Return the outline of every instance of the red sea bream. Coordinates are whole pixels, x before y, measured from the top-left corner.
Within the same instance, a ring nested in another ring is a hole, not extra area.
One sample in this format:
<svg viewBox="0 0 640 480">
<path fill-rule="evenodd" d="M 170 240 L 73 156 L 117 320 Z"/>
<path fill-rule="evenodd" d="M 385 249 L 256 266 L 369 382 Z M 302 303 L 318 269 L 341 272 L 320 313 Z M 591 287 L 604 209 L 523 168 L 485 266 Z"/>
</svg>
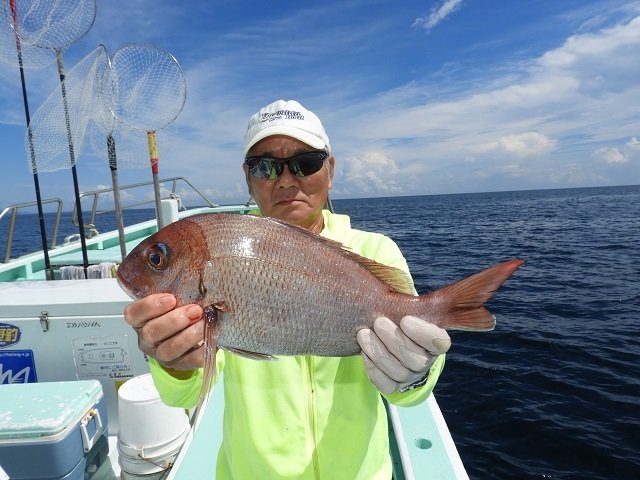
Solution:
<svg viewBox="0 0 640 480">
<path fill-rule="evenodd" d="M 235 214 L 204 214 L 183 219 L 167 226 L 138 245 L 126 258 L 118 269 L 118 279 L 122 288 L 133 297 L 140 298 L 153 293 L 168 292 L 177 296 L 178 304 L 198 303 L 205 309 L 205 384 L 211 371 L 216 347 L 258 359 L 270 359 L 278 355 L 350 356 L 360 352 L 356 337 L 357 331 L 371 326 L 376 317 L 385 316 L 398 323 L 404 315 L 414 315 L 443 328 L 484 331 L 494 329 L 495 319 L 482 305 L 523 262 L 515 258 L 425 295 L 415 297 L 411 283 L 403 272 L 371 261 L 351 252 L 340 244 L 275 219 Z"/>
</svg>

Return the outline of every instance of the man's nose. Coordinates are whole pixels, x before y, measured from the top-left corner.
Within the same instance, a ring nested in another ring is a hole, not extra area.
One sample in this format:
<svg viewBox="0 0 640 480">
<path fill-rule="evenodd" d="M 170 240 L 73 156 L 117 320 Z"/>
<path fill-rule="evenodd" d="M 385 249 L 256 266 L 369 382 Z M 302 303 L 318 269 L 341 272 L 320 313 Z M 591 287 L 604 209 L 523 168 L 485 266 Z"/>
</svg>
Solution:
<svg viewBox="0 0 640 480">
<path fill-rule="evenodd" d="M 292 173 L 288 164 L 284 164 L 282 172 L 280 176 L 276 179 L 279 188 L 285 188 L 290 186 L 294 186 L 298 184 L 298 178 L 293 172 Z"/>
</svg>

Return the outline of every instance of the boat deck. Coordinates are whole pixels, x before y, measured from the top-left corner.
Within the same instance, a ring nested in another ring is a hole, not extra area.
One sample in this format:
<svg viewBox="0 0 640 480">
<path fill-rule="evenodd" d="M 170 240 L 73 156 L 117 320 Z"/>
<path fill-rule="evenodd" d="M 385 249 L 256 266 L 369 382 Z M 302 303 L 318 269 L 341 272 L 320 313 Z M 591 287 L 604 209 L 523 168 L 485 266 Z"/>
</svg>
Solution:
<svg viewBox="0 0 640 480">
<path fill-rule="evenodd" d="M 400 435 L 404 441 L 391 447 L 397 449 L 394 459 L 394 480 L 430 479 L 437 480 L 463 479 L 468 478 L 451 438 L 435 398 L 432 394 L 424 405 L 410 408 L 389 407 L 391 434 L 390 439 Z M 203 472 L 210 474 L 205 478 L 214 478 L 216 456 L 211 455 L 212 447 L 217 451 L 221 441 L 222 410 L 223 402 L 221 389 L 214 389 L 211 401 L 203 419 L 202 428 L 197 432 L 184 456 L 178 460 L 174 469 L 166 480 L 189 480 L 202 477 Z"/>
<path fill-rule="evenodd" d="M 463 480 L 469 478 L 458 455 L 435 398 L 432 394 L 422 406 L 410 408 L 389 407 L 390 427 L 390 439 L 400 435 L 404 441 L 392 443 L 392 458 L 394 462 L 393 480 L 417 480 L 421 479 L 438 480 Z M 221 388 L 214 388 L 211 398 L 199 429 L 194 435 L 190 435 L 185 443 L 185 449 L 176 462 L 166 480 L 192 480 L 196 478 L 215 478 L 215 469 L 217 458 L 212 452 L 217 452 L 222 440 L 221 424 L 224 402 Z M 120 478 L 120 468 L 117 461 L 117 437 L 113 435 L 110 439 L 110 463 L 105 463 L 91 480 L 116 480 Z"/>
</svg>

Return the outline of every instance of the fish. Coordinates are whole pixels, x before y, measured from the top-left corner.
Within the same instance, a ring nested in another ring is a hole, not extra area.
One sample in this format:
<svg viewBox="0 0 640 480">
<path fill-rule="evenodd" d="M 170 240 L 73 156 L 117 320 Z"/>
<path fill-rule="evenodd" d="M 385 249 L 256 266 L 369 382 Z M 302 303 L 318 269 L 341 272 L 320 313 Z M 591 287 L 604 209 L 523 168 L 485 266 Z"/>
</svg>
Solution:
<svg viewBox="0 0 640 480">
<path fill-rule="evenodd" d="M 511 259 L 432 292 L 416 296 L 411 278 L 402 270 L 384 265 L 358 255 L 339 243 L 278 219 L 242 214 L 209 213 L 187 217 L 166 226 L 143 241 L 130 252 L 118 267 L 117 277 L 120 287 L 134 299 L 157 293 L 171 293 L 177 298 L 177 306 L 196 303 L 202 306 L 205 318 L 203 383 L 199 405 L 210 388 L 214 377 L 215 353 L 219 348 L 257 360 L 273 360 L 282 355 L 349 356 L 361 353 L 356 337 L 359 330 L 371 327 L 375 319 L 384 315 L 398 324 L 403 316 L 413 315 L 447 330 L 489 331 L 495 327 L 495 318 L 483 305 L 524 261 L 520 259 Z"/>
</svg>

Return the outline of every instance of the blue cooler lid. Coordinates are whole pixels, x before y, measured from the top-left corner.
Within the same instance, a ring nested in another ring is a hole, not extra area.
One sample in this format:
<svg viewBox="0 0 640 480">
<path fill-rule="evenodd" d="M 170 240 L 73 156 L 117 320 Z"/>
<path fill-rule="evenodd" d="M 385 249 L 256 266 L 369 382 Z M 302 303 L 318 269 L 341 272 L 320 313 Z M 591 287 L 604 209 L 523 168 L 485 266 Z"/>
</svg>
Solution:
<svg viewBox="0 0 640 480">
<path fill-rule="evenodd" d="M 53 436 L 76 424 L 102 397 L 102 386 L 98 380 L 83 380 L 81 381 L 49 382 L 21 384 L 9 384 L 0 386 L 0 440 L 6 440 Z"/>
</svg>

